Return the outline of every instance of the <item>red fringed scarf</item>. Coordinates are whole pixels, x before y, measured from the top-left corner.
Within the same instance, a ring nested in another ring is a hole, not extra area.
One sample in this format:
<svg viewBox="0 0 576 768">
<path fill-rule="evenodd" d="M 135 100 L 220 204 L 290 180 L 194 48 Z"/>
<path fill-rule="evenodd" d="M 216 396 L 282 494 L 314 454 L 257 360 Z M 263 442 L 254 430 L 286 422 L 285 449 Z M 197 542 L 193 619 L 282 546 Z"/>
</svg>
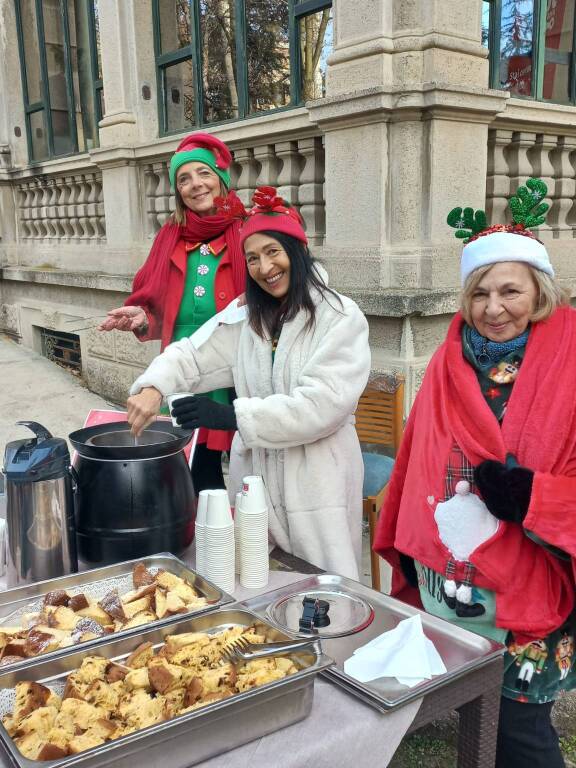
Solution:
<svg viewBox="0 0 576 768">
<path fill-rule="evenodd" d="M 207 242 L 225 233 L 227 251 L 232 267 L 232 277 L 237 296 L 245 291 L 246 274 L 245 257 L 240 245 L 239 232 L 241 222 L 221 215 L 215 215 L 200 217 L 190 210 L 186 210 L 186 225 L 178 225 L 170 221 L 163 225 L 156 237 L 147 260 L 134 277 L 132 293 L 124 304 L 128 306 L 144 306 L 152 312 L 160 325 L 163 319 L 170 266 L 170 259 L 178 242 L 182 239 L 189 243 Z"/>
</svg>

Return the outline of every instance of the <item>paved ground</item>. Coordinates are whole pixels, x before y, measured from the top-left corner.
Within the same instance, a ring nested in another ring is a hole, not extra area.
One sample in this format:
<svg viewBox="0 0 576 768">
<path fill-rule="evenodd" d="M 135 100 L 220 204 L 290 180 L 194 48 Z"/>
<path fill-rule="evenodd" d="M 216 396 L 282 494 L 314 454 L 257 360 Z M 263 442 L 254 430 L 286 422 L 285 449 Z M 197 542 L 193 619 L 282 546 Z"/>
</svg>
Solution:
<svg viewBox="0 0 576 768">
<path fill-rule="evenodd" d="M 89 391 L 78 378 L 39 355 L 17 344 L 5 336 L 0 335 L 0 448 L 3 461 L 5 443 L 11 440 L 23 438 L 30 435 L 29 429 L 15 424 L 19 420 L 37 421 L 44 425 L 54 436 L 65 437 L 73 430 L 81 428 L 90 409 L 115 407 L 102 398 Z"/>
</svg>

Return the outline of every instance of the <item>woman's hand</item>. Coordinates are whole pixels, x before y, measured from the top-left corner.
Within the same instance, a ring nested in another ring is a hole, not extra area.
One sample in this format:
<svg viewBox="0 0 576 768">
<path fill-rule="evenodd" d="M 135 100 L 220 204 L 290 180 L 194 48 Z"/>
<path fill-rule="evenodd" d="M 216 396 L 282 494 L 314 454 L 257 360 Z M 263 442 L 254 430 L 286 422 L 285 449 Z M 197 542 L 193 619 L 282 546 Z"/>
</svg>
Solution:
<svg viewBox="0 0 576 768">
<path fill-rule="evenodd" d="M 487 460 L 474 467 L 474 480 L 490 513 L 501 520 L 522 523 L 527 513 L 530 503 L 534 473 L 530 469 L 519 466 L 508 467 L 504 464 L 496 461 Z"/>
<path fill-rule="evenodd" d="M 107 318 L 98 326 L 98 330 L 103 331 L 119 330 L 122 331 L 134 331 L 145 328 L 148 323 L 146 314 L 141 307 L 133 306 L 124 306 L 107 312 Z"/>
<path fill-rule="evenodd" d="M 136 437 L 140 435 L 146 427 L 154 421 L 160 410 L 163 396 L 155 387 L 145 387 L 139 394 L 129 397 L 127 401 L 127 419 L 131 427 L 131 433 Z"/>
</svg>

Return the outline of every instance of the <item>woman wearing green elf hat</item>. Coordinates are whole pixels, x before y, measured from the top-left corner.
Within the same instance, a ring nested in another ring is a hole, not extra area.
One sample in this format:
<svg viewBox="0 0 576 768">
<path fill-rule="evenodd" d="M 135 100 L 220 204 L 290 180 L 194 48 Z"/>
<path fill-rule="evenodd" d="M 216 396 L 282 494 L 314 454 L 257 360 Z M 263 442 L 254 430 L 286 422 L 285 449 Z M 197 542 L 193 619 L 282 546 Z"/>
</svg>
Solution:
<svg viewBox="0 0 576 768">
<path fill-rule="evenodd" d="M 147 260 L 134 278 L 133 289 L 124 306 L 110 311 L 100 330 L 132 331 L 140 341 L 160 339 L 163 350 L 169 343 L 187 337 L 244 291 L 246 276 L 245 259 L 239 243 L 239 221 L 216 213 L 216 200 L 226 197 L 233 206 L 237 200 L 234 192 L 229 192 L 232 156 L 227 146 L 215 137 L 204 133 L 194 133 L 181 142 L 171 160 L 169 174 L 176 201 L 176 210 L 158 233 Z M 192 472 L 196 493 L 205 488 L 224 487 L 221 463 L 221 452 L 230 448 L 233 432 L 201 429 L 193 461 Z M 228 389 L 211 392 L 210 397 L 218 403 L 230 403 Z"/>
<path fill-rule="evenodd" d="M 506 645 L 497 750 L 496 768 L 560 768 L 564 763 L 550 717 L 553 703 L 562 690 L 576 689 L 575 650 L 576 496 L 576 317 L 555 277 L 546 248 L 529 229 L 544 224 L 546 186 L 540 179 L 529 179 L 510 200 L 513 223 L 488 227 L 484 212 L 458 208 L 449 213 L 448 222 L 466 242 L 461 259 L 462 294 L 461 309 L 450 325 L 446 339 L 431 360 L 411 413 L 378 524 L 374 547 L 393 567 L 393 594 L 422 605 L 426 611 Z"/>
</svg>

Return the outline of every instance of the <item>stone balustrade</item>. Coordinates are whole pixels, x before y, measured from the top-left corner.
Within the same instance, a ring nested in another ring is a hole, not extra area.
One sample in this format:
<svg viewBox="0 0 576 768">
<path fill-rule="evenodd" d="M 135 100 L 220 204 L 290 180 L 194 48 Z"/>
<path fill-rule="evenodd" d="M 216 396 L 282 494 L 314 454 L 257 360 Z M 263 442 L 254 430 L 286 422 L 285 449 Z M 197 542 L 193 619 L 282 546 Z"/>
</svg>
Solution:
<svg viewBox="0 0 576 768">
<path fill-rule="evenodd" d="M 91 171 L 59 176 L 51 175 L 33 177 L 16 183 L 18 235 L 21 241 L 26 242 L 42 240 L 63 243 L 97 244 L 105 241 L 106 235 L 101 172 Z"/>
<path fill-rule="evenodd" d="M 540 239 L 573 239 L 576 233 L 576 133 L 569 129 L 553 133 L 522 130 L 514 130 L 509 126 L 501 128 L 497 127 L 489 131 L 488 146 L 487 197 L 486 205 L 489 222 L 500 222 L 506 220 L 508 213 L 506 209 L 508 198 L 530 176 L 541 178 L 549 186 L 546 200 L 550 205 L 546 224 L 537 230 Z"/>
<path fill-rule="evenodd" d="M 233 149 L 234 160 L 231 170 L 231 185 L 245 205 L 249 207 L 251 198 L 257 186 L 270 185 L 278 187 L 278 194 L 299 210 L 303 218 L 310 244 L 323 244 L 325 229 L 324 174 L 324 149 L 321 135 Z M 147 236 L 152 239 L 174 209 L 174 196 L 170 187 L 168 173 L 168 159 L 164 158 L 142 164 L 143 186 L 145 199 L 144 206 Z"/>
</svg>

